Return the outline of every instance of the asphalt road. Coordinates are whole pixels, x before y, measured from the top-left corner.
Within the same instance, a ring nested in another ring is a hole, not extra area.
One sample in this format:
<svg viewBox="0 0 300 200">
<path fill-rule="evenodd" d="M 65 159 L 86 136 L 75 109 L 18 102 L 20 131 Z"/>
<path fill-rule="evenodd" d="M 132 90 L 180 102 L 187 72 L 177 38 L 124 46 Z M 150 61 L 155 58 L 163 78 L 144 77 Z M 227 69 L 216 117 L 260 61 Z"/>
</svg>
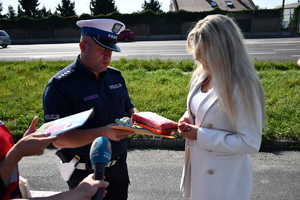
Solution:
<svg viewBox="0 0 300 200">
<path fill-rule="evenodd" d="M 128 164 L 131 181 L 129 192 L 129 200 L 179 200 L 183 199 L 179 191 L 179 187 L 184 157 L 184 151 L 180 151 L 160 149 L 130 149 L 128 155 Z M 254 188 L 252 200 L 300 200 L 300 194 L 299 190 L 300 186 L 300 152 L 294 151 L 284 151 L 280 152 L 261 152 L 253 156 L 254 182 Z M 30 186 L 32 190 L 47 191 L 62 191 L 68 189 L 66 183 L 60 178 L 57 166 L 59 159 L 54 155 L 55 151 L 47 148 L 44 155 L 36 157 L 29 157 L 23 158 L 19 165 L 20 173 L 23 177 L 27 178 Z"/>
<path fill-rule="evenodd" d="M 174 60 L 192 60 L 192 56 L 186 52 L 186 40 L 171 40 L 169 41 L 145 41 L 123 42 L 118 43 L 122 51 L 121 53 L 113 52 L 112 60 L 118 60 L 121 58 L 131 59 L 135 58 L 140 59 L 151 59 Z M 78 43 L 64 43 L 60 44 L 43 44 L 21 45 L 11 45 L 6 48 L 0 48 L 0 61 L 17 61 L 46 60 L 68 60 L 73 61 L 79 53 L 79 48 Z M 296 62 L 300 56 L 300 37 L 295 38 L 281 38 L 249 39 L 245 39 L 246 46 L 249 50 L 250 54 L 253 59 L 264 61 L 276 61 L 280 62 L 291 61 Z"/>
</svg>

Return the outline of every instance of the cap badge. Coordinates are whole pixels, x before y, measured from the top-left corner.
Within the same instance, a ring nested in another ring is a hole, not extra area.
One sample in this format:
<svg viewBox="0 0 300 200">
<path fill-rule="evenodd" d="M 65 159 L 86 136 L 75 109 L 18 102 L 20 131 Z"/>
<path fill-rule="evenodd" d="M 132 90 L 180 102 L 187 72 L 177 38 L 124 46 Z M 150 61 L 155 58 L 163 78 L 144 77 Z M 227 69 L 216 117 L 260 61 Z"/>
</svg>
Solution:
<svg viewBox="0 0 300 200">
<path fill-rule="evenodd" d="M 115 23 L 112 28 L 112 32 L 116 34 L 118 33 L 123 26 L 123 25 L 119 23 Z"/>
</svg>

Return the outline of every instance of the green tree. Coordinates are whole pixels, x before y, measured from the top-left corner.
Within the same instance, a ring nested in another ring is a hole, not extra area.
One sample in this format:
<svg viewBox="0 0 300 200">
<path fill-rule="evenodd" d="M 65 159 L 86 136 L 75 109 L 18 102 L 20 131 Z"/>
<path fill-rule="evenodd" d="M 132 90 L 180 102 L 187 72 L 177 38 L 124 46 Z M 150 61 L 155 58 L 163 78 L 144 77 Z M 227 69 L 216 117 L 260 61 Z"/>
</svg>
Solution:
<svg viewBox="0 0 300 200">
<path fill-rule="evenodd" d="M 17 18 L 19 18 L 25 15 L 25 13 L 22 9 L 20 5 L 18 5 L 18 11 Z"/>
<path fill-rule="evenodd" d="M 8 19 L 12 19 L 11 20 L 16 18 L 17 16 L 16 12 L 15 11 L 12 6 L 13 5 L 9 5 L 8 7 L 8 11 L 7 15 Z"/>
<path fill-rule="evenodd" d="M 22 10 L 26 16 L 33 18 L 39 18 L 40 16 L 39 17 L 39 12 L 38 7 L 40 3 L 39 4 L 38 0 L 18 0 L 18 1 L 22 8 Z"/>
<path fill-rule="evenodd" d="M 58 6 L 57 8 L 56 6 L 56 10 L 59 15 L 63 17 L 73 16 L 76 15 L 74 8 L 75 10 L 75 4 L 74 0 L 72 3 L 70 0 L 62 0 L 61 6 L 59 3 Z"/>
<path fill-rule="evenodd" d="M 39 15 L 41 18 L 48 17 L 52 15 L 50 8 L 48 11 L 46 9 L 44 5 L 43 8 L 40 10 L 39 11 L 40 14 Z"/>
<path fill-rule="evenodd" d="M 143 11 L 150 10 L 151 10 L 156 13 L 162 13 L 163 11 L 161 9 L 162 4 L 158 2 L 160 1 L 156 0 L 151 0 L 148 2 L 145 1 L 147 0 L 144 0 L 144 4 L 143 2 L 142 7 Z"/>
<path fill-rule="evenodd" d="M 114 0 L 91 0 L 90 3 L 91 16 L 92 14 L 93 16 L 102 14 L 106 15 L 113 12 L 117 11 L 117 6 L 116 8 Z"/>
<path fill-rule="evenodd" d="M 0 18 L 4 18 L 3 17 L 1 13 L 3 11 L 2 2 L 0 2 Z"/>
</svg>

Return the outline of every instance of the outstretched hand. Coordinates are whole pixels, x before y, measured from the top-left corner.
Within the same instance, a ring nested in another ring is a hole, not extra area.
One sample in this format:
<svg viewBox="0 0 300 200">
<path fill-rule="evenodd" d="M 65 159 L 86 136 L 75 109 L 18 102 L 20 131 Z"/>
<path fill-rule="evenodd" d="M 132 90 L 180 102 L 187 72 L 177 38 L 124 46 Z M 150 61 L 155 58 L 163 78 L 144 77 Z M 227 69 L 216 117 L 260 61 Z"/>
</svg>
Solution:
<svg viewBox="0 0 300 200">
<path fill-rule="evenodd" d="M 52 142 L 58 139 L 56 138 L 58 137 L 47 137 L 47 134 L 35 134 L 34 132 L 36 131 L 35 127 L 38 121 L 38 120 L 37 116 L 32 120 L 31 124 L 27 130 L 24 134 L 23 138 L 21 139 L 7 152 L 5 157 L 1 160 L 0 165 L 0 173 L 1 177 L 4 182 L 9 178 L 9 176 L 13 169 L 24 156 L 40 155 L 43 154 L 45 148 Z"/>
<path fill-rule="evenodd" d="M 21 158 L 25 156 L 40 155 L 44 154 L 44 149 L 53 142 L 57 140 L 58 138 L 57 136 L 51 137 L 47 137 L 48 135 L 44 133 L 40 133 L 38 134 L 34 133 L 36 130 L 36 125 L 38 122 L 38 117 L 34 117 L 29 127 L 24 134 L 23 138 L 18 141 L 14 147 L 13 147 L 15 152 L 18 152 L 18 156 Z"/>
<path fill-rule="evenodd" d="M 26 131 L 25 132 L 23 136 L 24 137 L 35 132 L 36 132 L 37 128 L 36 130 L 36 126 L 37 124 L 39 119 L 38 116 L 35 116 L 32 120 L 30 125 Z"/>
</svg>

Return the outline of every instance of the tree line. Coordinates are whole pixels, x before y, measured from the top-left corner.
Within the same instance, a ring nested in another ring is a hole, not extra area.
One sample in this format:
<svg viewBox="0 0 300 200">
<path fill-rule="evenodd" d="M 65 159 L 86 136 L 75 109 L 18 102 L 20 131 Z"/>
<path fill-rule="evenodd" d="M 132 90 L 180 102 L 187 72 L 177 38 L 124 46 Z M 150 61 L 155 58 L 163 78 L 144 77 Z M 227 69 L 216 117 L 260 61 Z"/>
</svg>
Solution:
<svg viewBox="0 0 300 200">
<path fill-rule="evenodd" d="M 18 6 L 17 11 L 10 4 L 7 9 L 7 13 L 3 14 L 1 12 L 5 12 L 2 5 L 2 2 L 0 2 L 0 19 L 6 19 L 11 20 L 18 19 L 22 17 L 26 16 L 30 18 L 36 18 L 36 19 L 48 17 L 54 14 L 64 17 L 76 16 L 77 14 L 75 11 L 75 1 L 67 0 L 61 0 L 61 3 L 56 6 L 53 14 L 50 8 L 48 11 L 44 5 L 40 10 L 38 5 L 40 5 L 39 0 L 18 0 Z M 102 14 L 105 15 L 118 11 L 117 7 L 114 0 L 90 0 L 90 6 L 89 4 L 90 11 L 89 15 L 94 16 Z M 161 8 L 162 4 L 157 0 L 150 0 L 148 1 L 144 0 L 141 6 L 142 11 L 150 10 L 156 13 L 161 13 L 163 12 Z"/>
</svg>

